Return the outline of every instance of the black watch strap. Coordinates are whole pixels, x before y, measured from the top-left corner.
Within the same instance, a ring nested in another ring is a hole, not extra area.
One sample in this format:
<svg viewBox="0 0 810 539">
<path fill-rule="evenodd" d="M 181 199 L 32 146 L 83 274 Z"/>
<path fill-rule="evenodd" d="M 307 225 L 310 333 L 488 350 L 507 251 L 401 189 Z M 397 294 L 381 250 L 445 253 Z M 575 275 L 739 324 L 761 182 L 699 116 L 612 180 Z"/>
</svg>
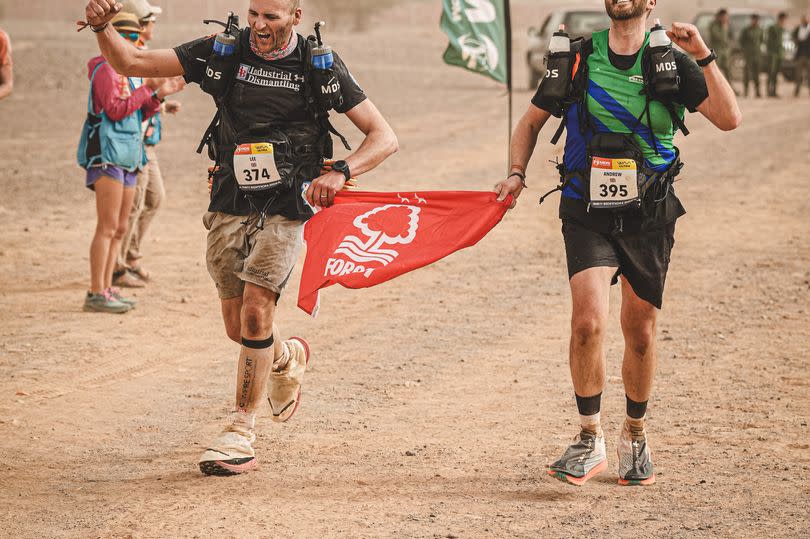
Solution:
<svg viewBox="0 0 810 539">
<path fill-rule="evenodd" d="M 332 169 L 342 173 L 347 181 L 351 179 L 351 174 L 350 169 L 347 162 L 343 160 L 338 160 L 333 163 Z"/>
<path fill-rule="evenodd" d="M 696 61 L 697 65 L 701 67 L 705 67 L 709 65 L 709 64 L 717 59 L 717 55 L 714 49 L 710 49 L 710 54 L 706 58 L 699 60 Z"/>
</svg>

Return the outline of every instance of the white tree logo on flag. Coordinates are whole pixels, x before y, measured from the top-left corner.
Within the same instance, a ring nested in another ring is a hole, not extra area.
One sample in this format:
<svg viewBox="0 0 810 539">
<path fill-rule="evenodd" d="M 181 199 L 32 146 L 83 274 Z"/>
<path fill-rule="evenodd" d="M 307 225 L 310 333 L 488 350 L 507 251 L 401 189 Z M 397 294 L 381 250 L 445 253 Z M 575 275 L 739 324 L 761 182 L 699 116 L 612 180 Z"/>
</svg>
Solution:
<svg viewBox="0 0 810 539">
<path fill-rule="evenodd" d="M 415 206 L 395 204 L 389 204 L 369 211 L 356 217 L 352 223 L 365 236 L 364 238 L 354 235 L 347 235 L 340 243 L 333 256 L 327 260 L 324 275 L 334 276 L 361 273 L 369 277 L 376 268 L 386 266 L 394 261 L 400 254 L 396 249 L 385 248 L 385 246 L 403 245 L 412 243 L 416 237 L 421 209 Z M 348 260 L 336 257 L 343 254 Z"/>
</svg>

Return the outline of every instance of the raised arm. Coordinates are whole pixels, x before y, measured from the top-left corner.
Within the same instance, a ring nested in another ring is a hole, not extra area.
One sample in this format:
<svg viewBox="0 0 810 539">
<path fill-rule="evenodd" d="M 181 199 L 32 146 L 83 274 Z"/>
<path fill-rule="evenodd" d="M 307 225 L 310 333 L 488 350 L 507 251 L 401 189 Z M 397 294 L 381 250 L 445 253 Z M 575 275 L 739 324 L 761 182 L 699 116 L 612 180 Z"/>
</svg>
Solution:
<svg viewBox="0 0 810 539">
<path fill-rule="evenodd" d="M 365 138 L 357 150 L 348 156 L 345 160 L 352 175 L 357 176 L 373 169 L 398 150 L 399 146 L 395 133 L 376 107 L 369 99 L 365 100 L 348 111 L 346 115 L 359 130 L 365 134 Z M 310 204 L 328 207 L 332 204 L 335 194 L 342 189 L 346 179 L 343 174 L 335 171 L 331 171 L 314 180 L 307 191 L 307 199 Z"/>
<path fill-rule="evenodd" d="M 551 116 L 550 113 L 530 103 L 526 112 L 519 121 L 513 132 L 510 150 L 510 176 L 496 184 L 494 189 L 498 196 L 498 200 L 502 202 L 510 193 L 515 199 L 512 205 L 514 207 L 518 198 L 524 187 L 524 181 L 527 167 L 536 145 L 539 132 Z"/>
<path fill-rule="evenodd" d="M 707 66 L 703 67 L 703 71 L 708 91 L 708 97 L 697 107 L 697 111 L 707 118 L 710 122 L 723 131 L 729 131 L 738 127 L 742 120 L 742 115 L 733 90 L 719 68 L 715 60 Z M 674 23 L 668 34 L 672 41 L 697 60 L 708 57 L 711 52 L 700 35 L 696 27 L 690 24 Z"/>
<path fill-rule="evenodd" d="M 171 77 L 184 75 L 184 70 L 174 51 L 170 49 L 154 50 L 141 50 L 134 47 L 116 32 L 113 26 L 108 23 L 123 6 L 114 0 L 89 0 L 86 9 L 86 15 L 87 21 L 95 32 L 101 53 L 115 70 L 120 74 L 127 76 L 150 77 Z"/>
</svg>

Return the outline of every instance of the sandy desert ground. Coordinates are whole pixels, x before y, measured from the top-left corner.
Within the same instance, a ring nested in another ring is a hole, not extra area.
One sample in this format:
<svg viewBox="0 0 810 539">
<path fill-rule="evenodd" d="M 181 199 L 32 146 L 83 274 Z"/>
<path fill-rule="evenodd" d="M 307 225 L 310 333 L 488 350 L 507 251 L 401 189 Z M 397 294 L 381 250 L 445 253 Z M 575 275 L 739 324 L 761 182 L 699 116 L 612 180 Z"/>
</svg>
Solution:
<svg viewBox="0 0 810 539">
<path fill-rule="evenodd" d="M 690 213 L 680 221 L 659 333 L 661 361 L 649 421 L 659 483 L 648 489 L 627 489 L 616 486 L 615 438 L 625 409 L 620 377 L 621 337 L 618 322 L 618 290 L 614 290 L 608 345 L 609 381 L 603 405 L 611 470 L 582 489 L 558 483 L 544 472 L 578 428 L 567 364 L 569 296 L 555 201 L 538 208 L 537 197 L 555 183 L 549 128 L 541 137 L 521 204 L 477 246 L 386 284 L 359 292 L 334 287 L 322 294 L 322 312 L 314 321 L 295 308 L 298 271 L 279 312 L 283 333 L 305 335 L 315 350 L 301 411 L 290 424 L 278 426 L 262 415 L 256 447 L 262 466 L 254 473 L 232 478 L 203 477 L 195 461 L 230 412 L 238 347 L 226 339 L 204 260 L 205 161 L 192 151 L 214 108 L 196 87 L 179 95 L 185 110 L 166 122 L 166 140 L 158 150 L 169 194 L 145 249 L 155 281 L 136 295 L 140 306 L 124 317 L 81 313 L 95 204 L 73 156 L 87 98 L 86 61 L 96 53 L 91 35 L 74 33 L 69 23 L 0 21 L 14 40 L 18 91 L 0 105 L 0 435 L 0 536 L 17 538 L 318 537 L 807 537 L 810 533 L 810 379 L 808 372 L 810 277 L 809 197 L 810 97 L 742 101 L 744 125 L 734 133 L 719 133 L 698 115 L 689 118 L 692 135 L 679 141 L 687 166 L 676 188 Z M 361 181 L 364 188 L 380 190 L 489 189 L 506 167 L 506 99 L 496 83 L 442 64 L 437 8 L 427 2 L 406 2 L 378 13 L 364 31 L 331 29 L 328 37 L 398 133 L 402 151 Z M 198 25 L 159 26 L 157 45 L 177 44 L 206 32 Z M 531 97 L 518 59 L 515 117 L 522 113 Z M 528 2 L 520 2 L 515 43 L 535 17 Z M 340 120 L 353 143 L 361 139 Z"/>
</svg>

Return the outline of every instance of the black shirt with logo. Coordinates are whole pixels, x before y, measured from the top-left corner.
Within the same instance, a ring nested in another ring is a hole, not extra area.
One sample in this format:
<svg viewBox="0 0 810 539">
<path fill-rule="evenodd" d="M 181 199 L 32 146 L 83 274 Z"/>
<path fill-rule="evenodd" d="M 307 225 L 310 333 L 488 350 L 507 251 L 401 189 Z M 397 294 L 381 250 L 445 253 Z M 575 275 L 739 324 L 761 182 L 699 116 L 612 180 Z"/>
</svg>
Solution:
<svg viewBox="0 0 810 539">
<path fill-rule="evenodd" d="M 311 124 L 310 130 L 314 133 L 318 131 L 311 114 L 307 111 L 304 94 L 305 72 L 305 38 L 296 33 L 297 46 L 289 56 L 275 61 L 265 61 L 250 50 L 250 30 L 246 29 L 241 35 L 240 64 L 231 90 L 226 99 L 223 114 L 227 115 L 235 131 L 240 131 L 256 124 L 269 124 L 281 128 L 292 123 L 302 125 Z M 239 189 L 233 174 L 229 171 L 216 177 L 213 185 L 209 210 L 242 216 L 250 214 L 252 210 L 250 201 Z M 201 83 L 205 75 L 206 64 L 213 51 L 214 35 L 179 45 L 174 49 L 185 73 L 184 77 L 187 82 Z M 334 110 L 340 113 L 345 113 L 364 101 L 366 96 L 337 54 L 335 52 L 333 70 L 340 83 L 343 104 Z M 266 209 L 267 215 L 279 214 L 289 218 L 305 220 L 309 215 L 301 211 L 299 202 L 300 194 L 291 190 L 279 195 Z M 221 128 L 219 135 L 220 147 L 233 144 L 232 134 Z"/>
</svg>

